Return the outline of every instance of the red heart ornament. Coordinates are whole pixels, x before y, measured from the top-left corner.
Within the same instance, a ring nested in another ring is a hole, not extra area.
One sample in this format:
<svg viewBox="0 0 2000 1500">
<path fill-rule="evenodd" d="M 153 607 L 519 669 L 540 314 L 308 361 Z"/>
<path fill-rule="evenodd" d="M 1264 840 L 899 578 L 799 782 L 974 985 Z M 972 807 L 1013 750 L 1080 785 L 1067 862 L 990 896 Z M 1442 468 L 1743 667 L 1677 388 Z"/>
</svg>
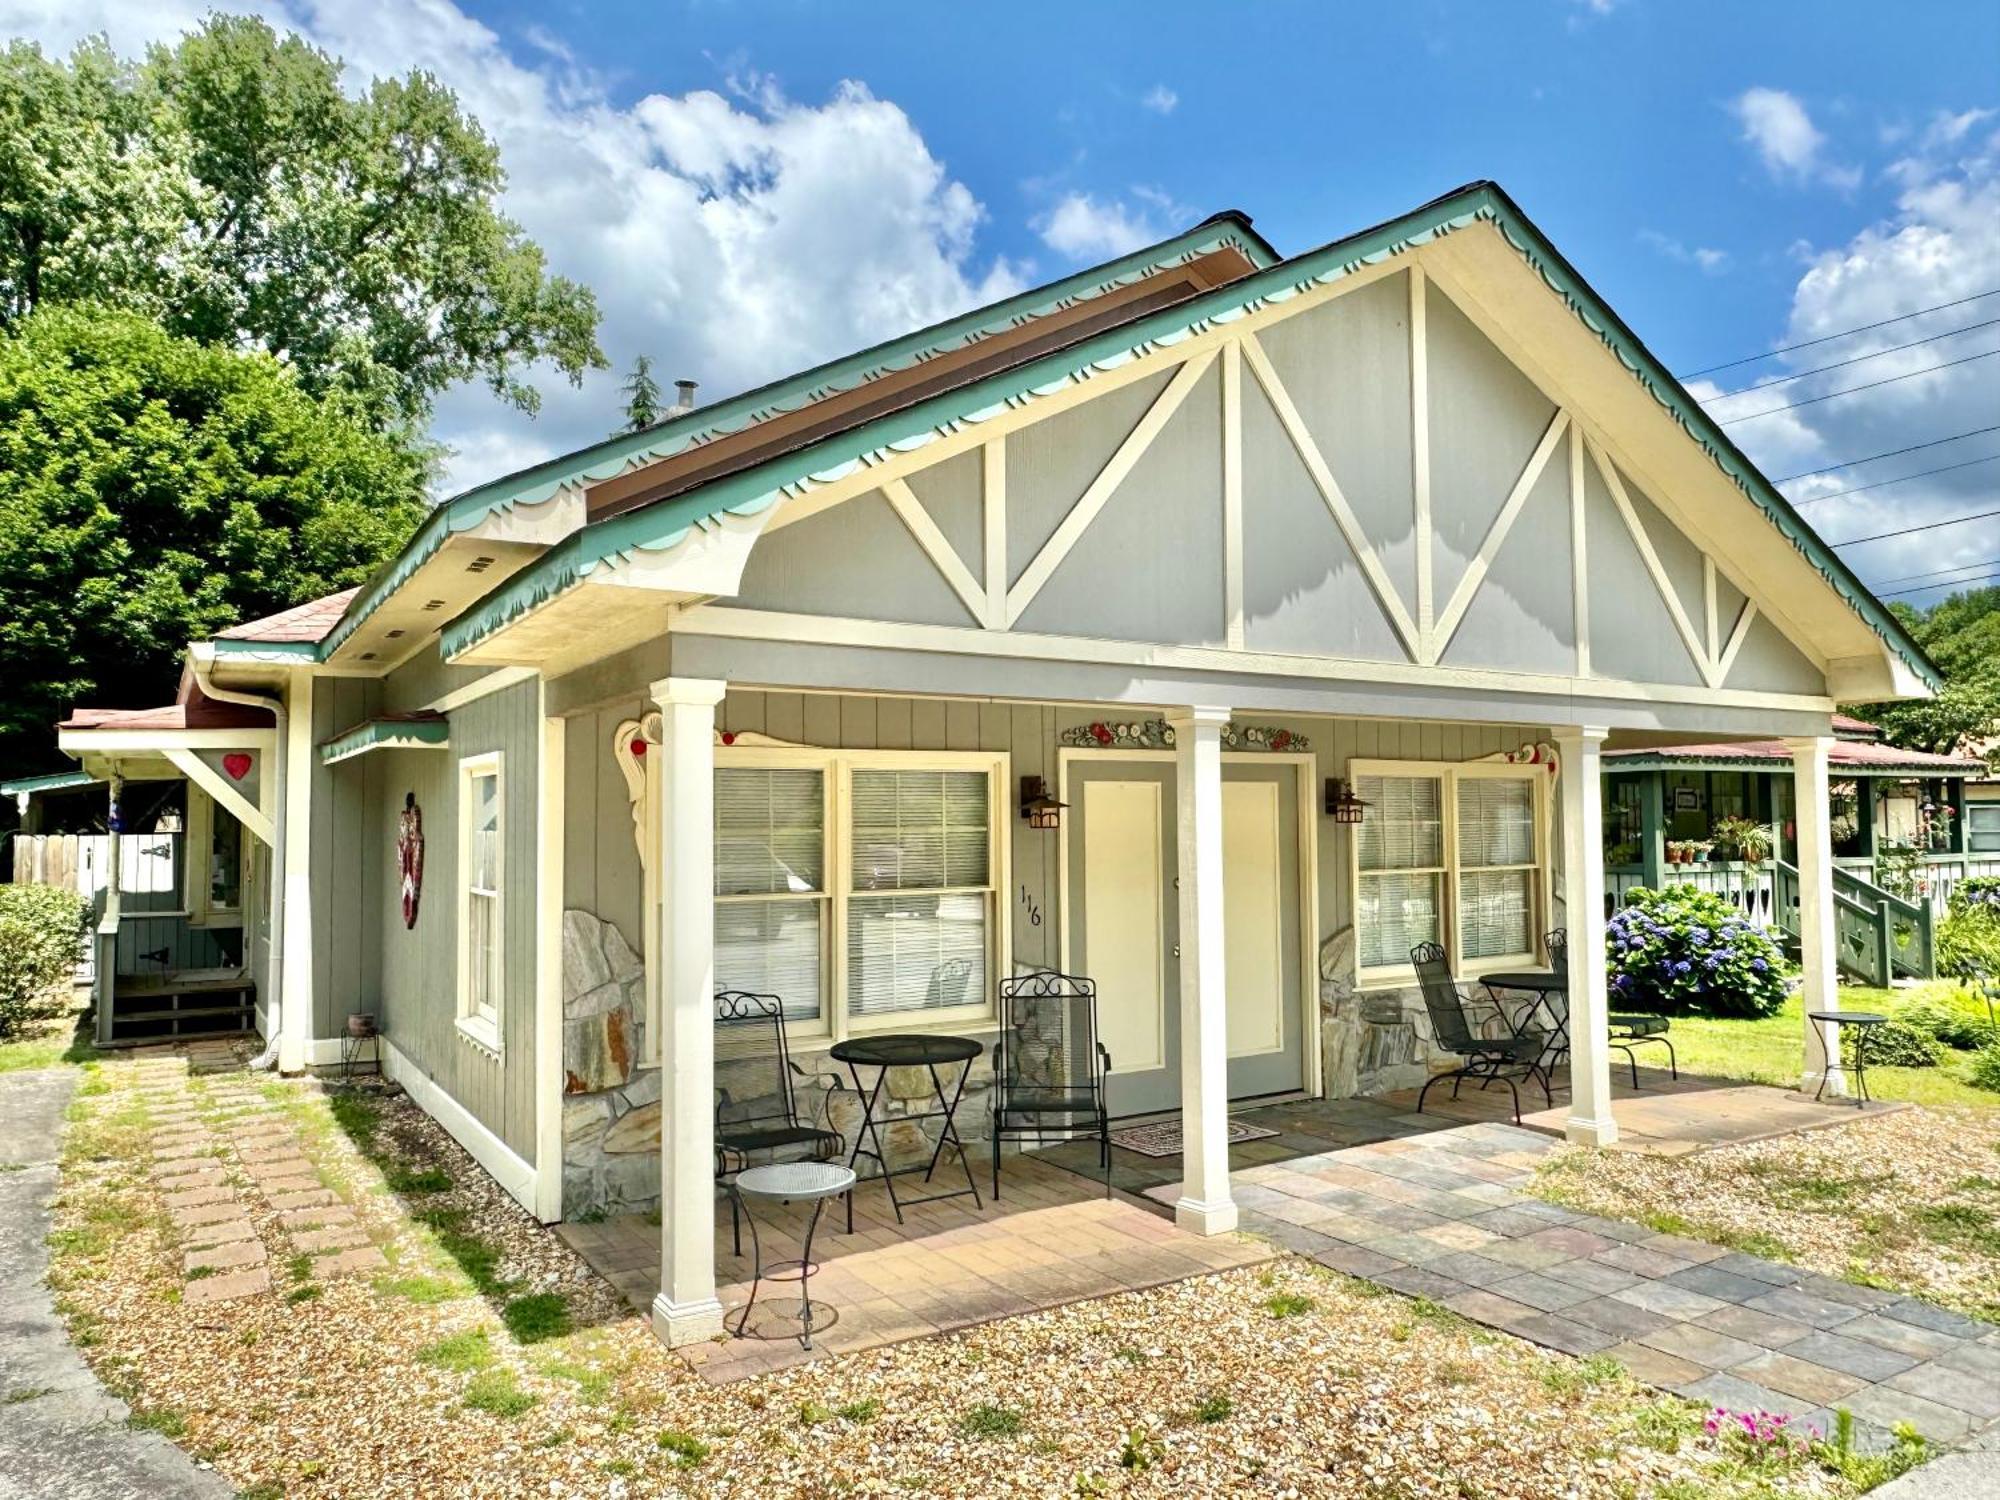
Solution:
<svg viewBox="0 0 2000 1500">
<path fill-rule="evenodd" d="M 222 756 L 222 767 L 227 775 L 234 781 L 241 781 L 251 770 L 254 761 L 250 754 L 242 752 L 232 752 Z"/>
</svg>

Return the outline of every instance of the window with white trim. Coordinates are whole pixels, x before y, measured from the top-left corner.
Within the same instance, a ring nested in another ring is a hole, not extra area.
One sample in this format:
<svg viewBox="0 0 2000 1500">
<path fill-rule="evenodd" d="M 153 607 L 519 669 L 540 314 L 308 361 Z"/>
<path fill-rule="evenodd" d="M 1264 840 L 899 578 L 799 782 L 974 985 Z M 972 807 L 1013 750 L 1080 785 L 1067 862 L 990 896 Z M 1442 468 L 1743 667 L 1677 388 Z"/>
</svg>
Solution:
<svg viewBox="0 0 2000 1500">
<path fill-rule="evenodd" d="M 502 787 L 502 756 L 496 752 L 459 761 L 458 871 L 459 905 L 458 1026 L 465 1035 L 493 1051 L 499 1050 L 502 1032 L 504 981 L 504 803 Z"/>
<path fill-rule="evenodd" d="M 229 810 L 215 803 L 205 790 L 190 782 L 187 787 L 187 808 L 184 861 L 184 906 L 192 926 L 228 927 L 241 924 L 245 855 L 242 825 Z"/>
<path fill-rule="evenodd" d="M 1349 777 L 1367 808 L 1353 840 L 1354 909 L 1360 977 L 1371 982 L 1410 974 L 1409 952 L 1421 942 L 1441 943 L 1459 974 L 1489 972 L 1530 962 L 1540 949 L 1540 928 L 1550 904 L 1549 840 L 1546 827 L 1546 766 L 1497 763 L 1441 764 L 1355 761 Z"/>
<path fill-rule="evenodd" d="M 839 1037 L 853 1032 L 958 1023 L 988 1016 L 1003 914 L 998 900 L 1005 856 L 1000 803 L 1006 780 L 1005 756 L 960 752 L 825 752 L 752 749 L 718 751 L 715 804 L 715 986 L 779 995 L 796 1035 Z"/>
<path fill-rule="evenodd" d="M 2000 802 L 1985 802 L 1973 801 L 1965 804 L 1967 851 L 1974 853 L 2000 853 Z"/>
</svg>

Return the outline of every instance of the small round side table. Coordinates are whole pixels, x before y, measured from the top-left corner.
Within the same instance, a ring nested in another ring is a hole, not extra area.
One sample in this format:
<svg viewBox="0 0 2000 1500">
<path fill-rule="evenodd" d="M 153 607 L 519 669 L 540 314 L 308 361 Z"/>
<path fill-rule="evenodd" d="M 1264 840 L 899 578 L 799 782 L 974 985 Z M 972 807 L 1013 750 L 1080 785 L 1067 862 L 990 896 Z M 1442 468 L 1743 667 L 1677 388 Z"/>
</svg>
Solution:
<svg viewBox="0 0 2000 1500">
<path fill-rule="evenodd" d="M 773 1163 L 740 1171 L 729 1185 L 750 1225 L 753 1250 L 753 1277 L 750 1296 L 728 1326 L 739 1337 L 764 1337 L 749 1331 L 749 1321 L 762 1279 L 800 1283 L 799 1334 L 803 1347 L 810 1351 L 813 1326 L 831 1327 L 839 1314 L 825 1303 L 815 1305 L 809 1295 L 809 1283 L 817 1268 L 812 1259 L 813 1241 L 826 1201 L 851 1191 L 857 1178 L 852 1168 L 836 1163 L 806 1161 Z M 750 1212 L 749 1199 L 760 1199 L 767 1203 L 810 1202 L 813 1206 L 803 1237 L 800 1256 L 795 1260 L 777 1261 L 768 1266 L 762 1261 L 760 1236 L 756 1216 Z"/>
<path fill-rule="evenodd" d="M 1816 1103 L 1821 1099 L 1829 1073 L 1841 1065 L 1838 1026 L 1849 1025 L 1857 1028 L 1855 1049 L 1856 1107 L 1860 1107 L 1869 1101 L 1865 1077 L 1865 1054 L 1869 1030 L 1886 1023 L 1890 1017 L 1879 1013 L 1844 1011 L 1808 1011 L 1808 1019 L 1820 1027 L 1823 1058 L 1822 1076 L 1814 1097 Z M 1827 1040 L 1830 1028 L 1832 1037 L 1831 1046 Z"/>
</svg>

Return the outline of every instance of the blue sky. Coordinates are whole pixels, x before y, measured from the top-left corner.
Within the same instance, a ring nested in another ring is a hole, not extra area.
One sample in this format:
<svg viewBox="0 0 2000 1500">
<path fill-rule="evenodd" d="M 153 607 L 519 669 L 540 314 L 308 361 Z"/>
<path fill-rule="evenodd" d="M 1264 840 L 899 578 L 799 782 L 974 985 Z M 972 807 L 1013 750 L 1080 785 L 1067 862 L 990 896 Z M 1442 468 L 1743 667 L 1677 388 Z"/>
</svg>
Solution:
<svg viewBox="0 0 2000 1500">
<path fill-rule="evenodd" d="M 1475 177 L 1498 179 L 1671 367 L 1682 371 L 2000 286 L 2000 5 L 1700 5 L 1660 0 L 1524 0 L 1514 4 L 1202 5 L 533 4 L 438 0 L 246 0 L 244 5 L 348 58 L 354 79 L 423 65 L 445 79 L 497 137 L 512 176 L 508 205 L 565 270 L 598 290 L 614 364 L 642 352 L 716 396 L 1072 270 L 1227 206 L 1241 208 L 1287 253 L 1343 235 Z M 2000 358 L 1730 428 L 1767 473 L 1782 475 L 2000 422 Z M 1826 501 L 1815 495 L 2000 450 L 1996 434 L 1786 487 L 1831 540 L 2000 505 L 2000 462 Z M 544 413 L 532 422 L 471 389 L 445 398 L 436 430 L 455 450 L 448 483 L 457 488 L 601 436 L 615 421 L 616 375 L 574 391 L 550 381 Z M 0 28 L 60 48 L 97 29 L 126 51 L 195 23 L 208 0 L 0 0 Z M 2000 314 L 2000 298 L 1718 377 L 1696 389 L 1729 416 L 1774 403 L 1728 391 Z M 2000 558 L 2000 528 L 1987 521 L 1851 549 L 1848 559 L 1886 589 L 1933 569 Z M 1784 386 L 1785 401 L 2000 346 L 1999 328 Z"/>
</svg>

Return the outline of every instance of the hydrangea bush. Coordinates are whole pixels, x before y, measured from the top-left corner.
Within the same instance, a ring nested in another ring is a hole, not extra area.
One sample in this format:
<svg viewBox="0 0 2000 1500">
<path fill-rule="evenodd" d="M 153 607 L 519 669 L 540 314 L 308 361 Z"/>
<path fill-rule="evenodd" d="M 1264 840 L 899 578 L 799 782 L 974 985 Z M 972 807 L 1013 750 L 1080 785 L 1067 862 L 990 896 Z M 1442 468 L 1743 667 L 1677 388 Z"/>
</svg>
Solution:
<svg viewBox="0 0 2000 1500">
<path fill-rule="evenodd" d="M 1780 1009 L 1788 992 L 1788 964 L 1775 942 L 1720 895 L 1684 885 L 1654 891 L 1642 888 L 1627 892 L 1627 904 L 1609 920 L 1607 938 L 1612 1007 L 1617 1010 L 1674 1013 L 1698 1011 L 1721 1016 L 1763 1017 Z"/>
</svg>

